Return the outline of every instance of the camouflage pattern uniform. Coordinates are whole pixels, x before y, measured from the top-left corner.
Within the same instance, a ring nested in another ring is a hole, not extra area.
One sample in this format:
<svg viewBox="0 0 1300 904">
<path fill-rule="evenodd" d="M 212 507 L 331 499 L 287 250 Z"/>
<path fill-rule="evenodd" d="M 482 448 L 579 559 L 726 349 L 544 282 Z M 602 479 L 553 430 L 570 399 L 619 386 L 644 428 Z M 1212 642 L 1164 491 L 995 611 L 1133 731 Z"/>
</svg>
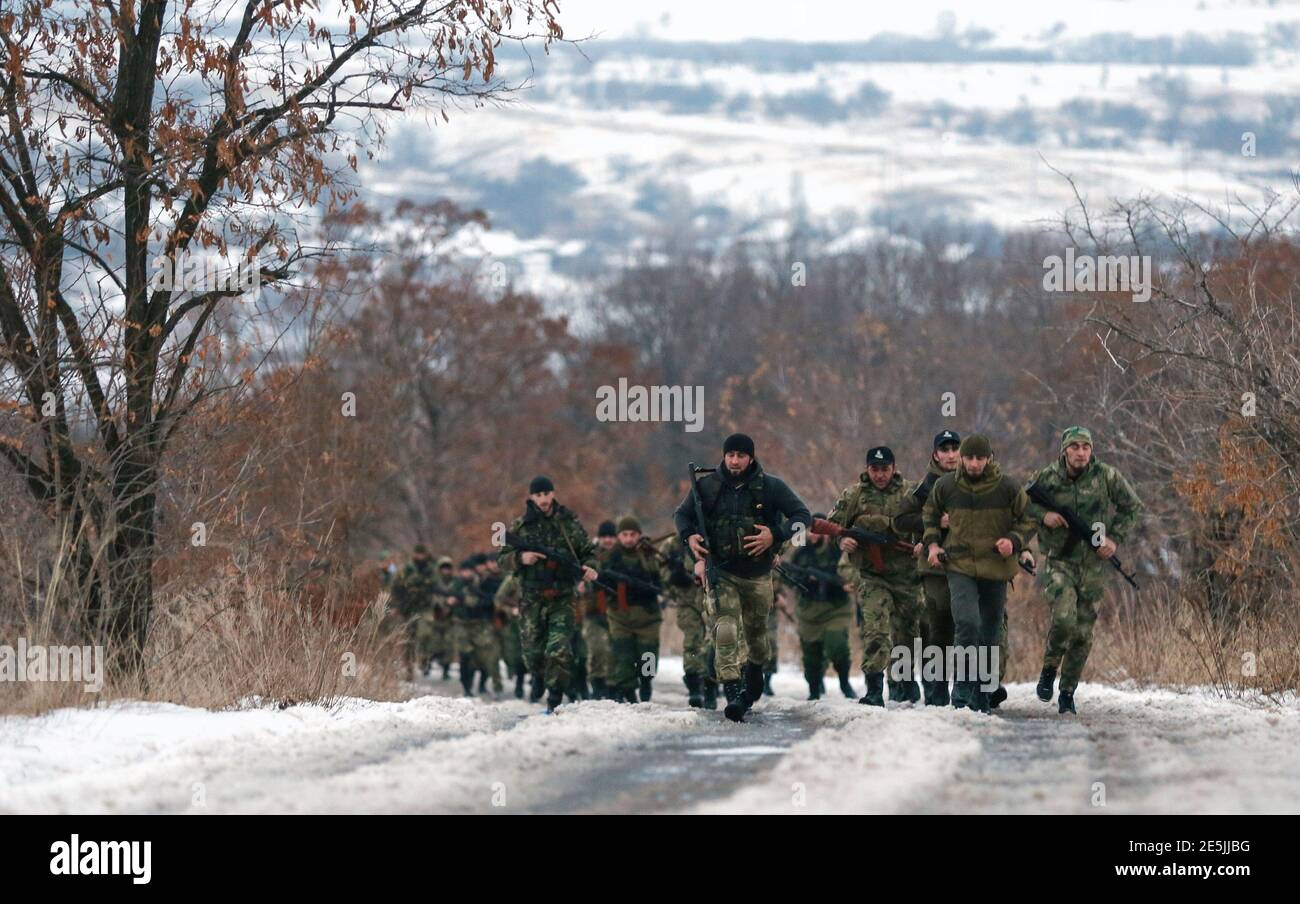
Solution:
<svg viewBox="0 0 1300 904">
<path fill-rule="evenodd" d="M 650 701 L 652 678 L 657 673 L 662 615 L 657 594 L 635 588 L 624 582 L 616 582 L 607 608 L 611 654 L 609 682 L 611 698 L 628 702 L 636 702 L 639 687 L 641 703 Z M 600 568 L 614 570 L 657 586 L 662 586 L 659 561 L 651 550 L 638 548 L 628 549 L 620 545 L 611 550 L 602 560 Z"/>
<path fill-rule="evenodd" d="M 494 604 L 501 627 L 502 647 L 502 656 L 505 661 L 508 675 L 516 679 L 515 696 L 520 699 L 523 695 L 523 678 L 526 673 L 526 668 L 523 657 L 521 638 L 521 621 L 517 611 L 522 598 L 521 586 L 517 575 L 507 575 L 494 595 Z"/>
<path fill-rule="evenodd" d="M 1109 566 L 1087 541 L 1073 541 L 1068 527 L 1049 528 L 1041 522 L 1047 511 L 1031 501 L 1028 512 L 1036 523 L 1040 550 L 1047 555 L 1041 582 L 1052 612 L 1043 669 L 1060 670 L 1059 690 L 1072 694 L 1081 678 L 1091 647 L 1093 629 Z M 1105 524 L 1105 536 L 1122 545 L 1137 523 L 1143 506 L 1130 484 L 1117 469 L 1094 458 L 1076 478 L 1069 475 L 1063 453 L 1059 459 L 1036 473 L 1030 482 L 1045 491 L 1057 505 L 1073 509 L 1088 525 Z"/>
<path fill-rule="evenodd" d="M 452 609 L 456 635 L 456 646 L 459 657 L 461 682 L 467 695 L 471 693 L 475 672 L 480 672 L 484 682 L 491 676 L 494 690 L 499 692 L 502 688 L 497 665 L 499 649 L 493 623 L 494 613 L 494 598 L 497 580 L 485 587 L 483 578 L 465 576 L 459 579 L 465 595 L 462 602 Z"/>
<path fill-rule="evenodd" d="M 582 630 L 587 652 L 587 677 L 591 683 L 593 695 L 598 699 L 603 698 L 608 690 L 610 673 L 610 632 L 607 614 L 608 598 L 605 590 L 594 585 L 585 585 L 580 601 L 580 606 L 583 612 Z M 596 549 L 597 563 L 603 563 L 608 555 L 608 550 Z M 597 564 L 598 569 L 604 566 Z"/>
<path fill-rule="evenodd" d="M 800 578 L 810 592 L 799 592 L 795 614 L 805 676 L 812 698 L 819 697 L 827 664 L 834 665 L 842 684 L 848 680 L 850 653 L 848 631 L 852 610 L 849 594 L 843 589 L 844 580 L 838 576 L 838 567 L 842 556 L 834 541 L 824 539 L 811 542 L 794 549 L 789 556 L 789 563 L 797 567 L 815 569 L 836 576 L 832 581 L 813 578 Z"/>
<path fill-rule="evenodd" d="M 683 658 L 684 682 L 687 686 L 691 705 L 716 709 L 717 683 L 713 673 L 712 619 L 706 609 L 703 591 L 692 572 L 694 558 L 678 536 L 674 535 L 661 542 L 659 549 L 668 564 L 665 579 L 666 595 L 676 611 L 676 623 L 683 636 Z"/>
<path fill-rule="evenodd" d="M 912 555 L 889 547 L 878 548 L 879 564 L 873 563 L 873 551 L 860 547 L 848 557 L 858 571 L 858 592 L 861 609 L 862 670 L 869 680 L 889 667 L 891 647 L 913 648 L 913 639 L 919 636 L 921 608 L 919 580 Z M 904 537 L 916 531 L 920 505 L 912 492 L 914 488 L 897 472 L 883 490 L 877 489 L 864 470 L 857 481 L 842 492 L 828 520 L 844 527 L 857 527 Z M 910 695 L 908 688 L 896 689 L 891 681 L 891 695 Z M 912 680 L 911 675 L 895 679 L 905 683 Z"/>
<path fill-rule="evenodd" d="M 437 587 L 437 572 L 432 562 L 426 556 L 422 561 L 418 558 L 406 565 L 393 581 L 392 590 L 392 603 L 402 620 L 407 639 L 407 654 L 408 664 L 421 671 L 426 671 L 433 660 L 443 653 L 434 630 L 435 613 L 435 599 L 432 591 Z"/>
<path fill-rule="evenodd" d="M 530 565 L 523 565 L 520 552 L 508 545 L 502 548 L 499 558 L 503 572 L 518 574 L 522 589 L 521 620 L 521 640 L 528 671 L 536 677 L 541 676 L 545 688 L 553 696 L 565 692 L 569 687 L 572 669 L 572 639 L 575 616 L 575 586 L 580 577 L 552 559 L 542 559 Z M 545 514 L 529 499 L 525 515 L 515 520 L 510 530 L 530 542 L 541 544 L 569 554 L 585 567 L 596 567 L 595 551 L 590 539 L 575 515 L 555 501 L 549 515 Z"/>
<path fill-rule="evenodd" d="M 751 705 L 762 691 L 762 669 L 769 660 L 767 619 L 774 602 L 774 586 L 771 574 L 773 553 L 790 538 L 793 522 L 809 526 L 812 518 L 806 506 L 779 478 L 765 473 L 756 458 L 737 479 L 726 471 L 725 462 L 720 462 L 717 471 L 698 480 L 707 526 L 703 532 L 719 576 L 714 633 L 716 674 L 730 695 L 741 690 Z M 675 513 L 675 525 L 683 544 L 697 531 L 693 497 L 689 491 Z M 753 535 L 760 523 L 770 528 L 774 542 L 762 555 L 750 556 L 743 547 L 743 537 Z M 742 677 L 742 649 L 749 667 L 743 689 L 733 687 Z"/>
</svg>

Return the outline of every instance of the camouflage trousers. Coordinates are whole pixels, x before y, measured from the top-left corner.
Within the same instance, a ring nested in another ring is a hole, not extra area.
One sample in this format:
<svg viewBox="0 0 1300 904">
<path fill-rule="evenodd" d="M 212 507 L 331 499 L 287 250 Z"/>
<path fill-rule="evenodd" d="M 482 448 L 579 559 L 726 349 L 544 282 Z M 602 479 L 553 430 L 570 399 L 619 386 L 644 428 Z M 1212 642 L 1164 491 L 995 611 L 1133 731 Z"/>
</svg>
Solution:
<svg viewBox="0 0 1300 904">
<path fill-rule="evenodd" d="M 742 657 L 751 663 L 761 666 L 769 661 L 767 620 L 774 602 L 774 588 L 770 573 L 756 578 L 743 578 L 721 572 L 717 589 L 717 611 L 714 629 L 715 665 L 717 681 L 731 682 L 740 680 Z"/>
<path fill-rule="evenodd" d="M 683 635 L 683 668 L 686 675 L 711 676 L 710 661 L 711 657 L 712 635 L 710 621 L 704 607 L 703 594 L 699 591 L 692 591 L 689 596 L 679 597 L 676 610 L 676 623 Z"/>
<path fill-rule="evenodd" d="M 500 650 L 495 631 L 490 621 L 477 620 L 455 622 L 454 632 L 455 642 L 462 675 L 468 670 L 481 670 L 491 677 L 494 690 L 501 690 L 502 684 L 498 666 Z"/>
<path fill-rule="evenodd" d="M 522 602 L 519 620 L 525 666 L 530 675 L 542 677 L 545 688 L 550 691 L 564 692 L 568 688 L 573 666 L 573 642 L 575 615 L 573 593 L 563 593 L 549 598 L 526 594 Z"/>
<path fill-rule="evenodd" d="M 795 614 L 805 676 L 810 684 L 815 683 L 824 675 L 827 664 L 843 665 L 847 675 L 847 665 L 850 655 L 848 628 L 852 608 L 849 602 L 838 603 L 810 600 L 801 600 L 796 607 Z"/>
<path fill-rule="evenodd" d="M 766 632 L 768 648 L 768 654 L 764 664 L 764 674 L 774 674 L 778 669 L 778 645 L 779 611 L 775 604 L 769 610 L 766 621 Z"/>
<path fill-rule="evenodd" d="M 1059 668 L 1059 690 L 1073 692 L 1081 678 L 1091 647 L 1098 606 L 1103 596 L 1105 574 L 1099 565 L 1080 565 L 1048 557 L 1043 578 L 1044 591 L 1050 606 L 1051 620 L 1044 658 L 1044 667 Z"/>
<path fill-rule="evenodd" d="M 639 607 L 630 607 L 627 613 L 609 612 L 610 669 L 608 682 L 612 688 L 628 691 L 636 688 L 642 678 L 652 678 L 657 674 L 662 617 L 657 608 L 653 611 Z"/>
<path fill-rule="evenodd" d="M 582 632 L 587 650 L 587 676 L 589 680 L 605 679 L 609 677 L 610 661 L 610 633 L 608 624 L 603 616 L 595 615 L 587 615 L 583 623 Z"/>
<path fill-rule="evenodd" d="M 523 674 L 526 670 L 523 660 L 520 632 L 520 619 L 515 618 L 498 631 L 499 639 L 508 675 L 512 677 Z"/>
<path fill-rule="evenodd" d="M 863 648 L 861 666 L 864 674 L 882 672 L 889 666 L 891 649 L 902 646 L 911 650 L 914 638 L 919 636 L 922 606 L 919 585 L 914 577 L 888 578 L 866 572 L 858 577 L 858 593 L 862 614 L 860 633 Z"/>
</svg>

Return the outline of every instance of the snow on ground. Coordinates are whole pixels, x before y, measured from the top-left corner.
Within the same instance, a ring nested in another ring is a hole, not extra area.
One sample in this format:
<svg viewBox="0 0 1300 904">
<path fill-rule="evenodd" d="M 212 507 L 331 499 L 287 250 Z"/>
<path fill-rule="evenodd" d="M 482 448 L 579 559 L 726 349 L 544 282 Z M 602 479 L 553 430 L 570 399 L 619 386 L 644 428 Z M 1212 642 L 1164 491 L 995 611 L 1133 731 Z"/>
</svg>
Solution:
<svg viewBox="0 0 1300 904">
<path fill-rule="evenodd" d="M 458 684 L 421 681 L 416 698 L 395 704 L 349 699 L 335 705 L 211 712 L 165 704 L 129 703 L 0 719 L 0 812 L 331 812 L 813 812 L 1300 812 L 1300 707 L 1251 707 L 1195 693 L 1083 685 L 1078 692 L 1081 716 L 1065 720 L 1033 697 L 1032 685 L 1015 685 L 999 716 L 901 706 L 873 710 L 843 698 L 831 680 L 829 698 L 807 704 L 801 676 L 790 666 L 775 678 L 776 697 L 765 698 L 745 725 L 731 725 L 718 713 L 686 708 L 679 659 L 663 661 L 653 704 L 630 707 L 602 701 L 563 706 L 554 717 L 525 702 L 454 697 Z M 1097 807 L 1099 782 L 1106 805 Z"/>
</svg>

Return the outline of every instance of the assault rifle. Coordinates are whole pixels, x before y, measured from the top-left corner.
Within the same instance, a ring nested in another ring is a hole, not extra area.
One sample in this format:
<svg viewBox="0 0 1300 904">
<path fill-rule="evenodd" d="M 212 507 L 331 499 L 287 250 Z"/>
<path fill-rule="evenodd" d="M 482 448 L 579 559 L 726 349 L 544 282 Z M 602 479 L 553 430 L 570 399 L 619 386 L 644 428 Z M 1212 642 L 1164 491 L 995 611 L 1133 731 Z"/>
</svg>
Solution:
<svg viewBox="0 0 1300 904">
<path fill-rule="evenodd" d="M 919 483 L 912 493 L 913 497 L 924 503 L 928 497 L 931 490 L 934 484 L 938 480 L 940 475 L 935 474 L 931 472 Z"/>
<path fill-rule="evenodd" d="M 707 530 L 707 522 L 697 480 L 697 474 L 715 473 L 716 469 L 710 468 L 700 468 L 693 462 L 689 462 L 691 492 L 696 522 L 696 531 L 703 539 L 706 552 L 712 549 Z M 711 613 L 716 612 L 716 606 L 718 579 L 716 566 L 712 554 L 707 554 L 704 558 L 704 573 L 703 584 L 705 591 L 706 607 Z"/>
<path fill-rule="evenodd" d="M 562 565 L 575 577 L 582 574 L 583 566 L 576 558 L 566 552 L 530 541 L 514 533 L 506 532 L 505 543 L 516 550 L 538 553 Z M 596 580 L 593 583 L 611 592 L 618 592 L 607 582 L 623 583 L 634 589 L 657 595 L 662 592 L 660 587 L 629 574 L 609 569 L 599 570 Z"/>
<path fill-rule="evenodd" d="M 1055 504 L 1046 490 L 1036 484 L 1032 484 L 1026 488 L 1026 493 L 1030 500 L 1047 510 L 1056 513 L 1066 521 L 1066 525 L 1071 534 L 1064 551 L 1068 553 L 1081 541 L 1085 541 L 1092 545 L 1093 530 L 1073 509 Z M 1118 556 L 1113 555 L 1106 559 L 1127 582 L 1136 589 L 1140 589 L 1133 574 L 1126 572 Z"/>
<path fill-rule="evenodd" d="M 888 549 L 912 554 L 914 545 L 891 533 L 880 532 L 858 527 L 845 528 L 826 519 L 814 519 L 811 532 L 815 535 L 821 535 L 838 538 L 847 537 L 854 540 L 866 552 L 872 569 L 878 573 L 884 571 L 883 550 Z"/>
<path fill-rule="evenodd" d="M 791 563 L 782 563 L 781 568 L 787 573 L 797 578 L 820 585 L 832 585 L 837 588 L 842 587 L 844 581 L 837 573 L 810 566 L 802 566 Z M 819 592 L 825 593 L 823 588 L 819 585 Z M 805 589 L 805 593 L 810 592 Z"/>
</svg>

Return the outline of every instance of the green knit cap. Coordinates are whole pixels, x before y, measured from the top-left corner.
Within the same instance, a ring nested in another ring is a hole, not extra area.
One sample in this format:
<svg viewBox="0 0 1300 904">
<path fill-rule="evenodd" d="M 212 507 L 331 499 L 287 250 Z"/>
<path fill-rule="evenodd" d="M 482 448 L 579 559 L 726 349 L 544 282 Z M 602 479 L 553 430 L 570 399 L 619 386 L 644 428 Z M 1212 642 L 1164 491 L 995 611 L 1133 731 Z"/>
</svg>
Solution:
<svg viewBox="0 0 1300 904">
<path fill-rule="evenodd" d="M 1075 442 L 1086 443 L 1092 446 L 1093 442 L 1092 434 L 1088 428 L 1081 426 L 1072 426 L 1065 429 L 1062 434 L 1061 443 L 1061 451 L 1063 452 L 1070 444 Z"/>
<path fill-rule="evenodd" d="M 992 458 L 991 444 L 987 436 L 980 434 L 970 434 L 961 441 L 959 449 L 960 455 L 964 457 L 975 457 Z"/>
<path fill-rule="evenodd" d="M 619 532 L 629 530 L 633 530 L 639 533 L 642 532 L 641 524 L 637 518 L 631 515 L 626 515 L 619 519 L 617 526 Z"/>
</svg>

